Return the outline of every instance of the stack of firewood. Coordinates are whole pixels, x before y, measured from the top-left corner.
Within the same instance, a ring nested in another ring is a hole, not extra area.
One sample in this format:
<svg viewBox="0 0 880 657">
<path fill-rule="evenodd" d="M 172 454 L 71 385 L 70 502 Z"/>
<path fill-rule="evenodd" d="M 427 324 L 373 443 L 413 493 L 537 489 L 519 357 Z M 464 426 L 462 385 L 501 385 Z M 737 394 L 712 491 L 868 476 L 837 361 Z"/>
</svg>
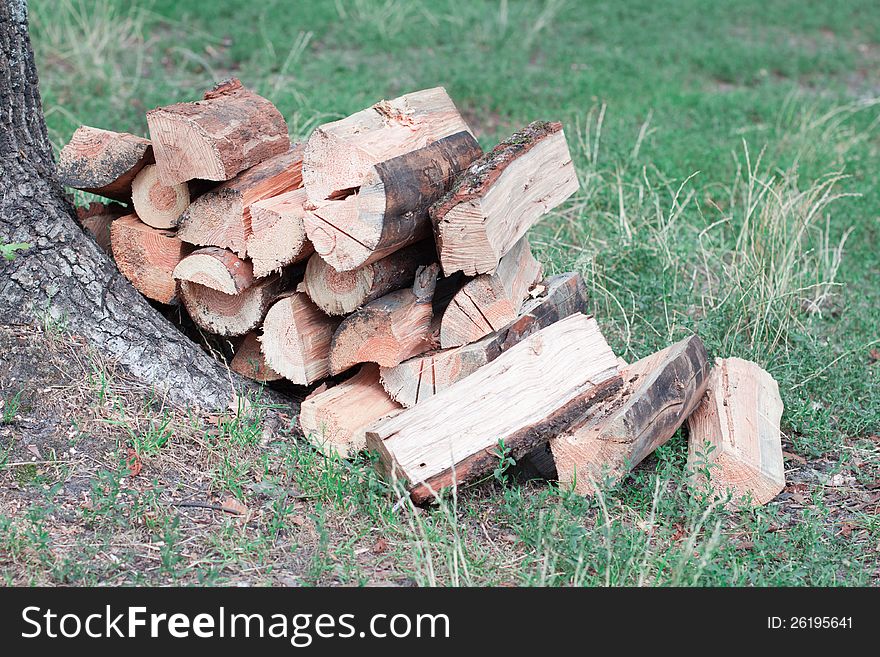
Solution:
<svg viewBox="0 0 880 657">
<path fill-rule="evenodd" d="M 712 366 L 697 335 L 629 365 L 615 356 L 590 314 L 586 286 L 578 273 L 545 277 L 528 241 L 528 228 L 578 190 L 578 182 L 561 123 L 534 122 L 485 153 L 443 88 L 410 93 L 316 128 L 304 146 L 290 143 L 285 121 L 273 104 L 232 79 L 206 93 L 203 100 L 148 111 L 149 139 L 82 126 L 61 153 L 58 173 L 66 185 L 122 202 L 80 209 L 80 221 L 113 256 L 121 273 L 145 296 L 164 305 L 180 302 L 201 330 L 231 339 L 236 349 L 229 366 L 240 374 L 266 382 L 284 379 L 307 387 L 323 381 L 302 403 L 300 421 L 304 435 L 322 451 L 348 457 L 368 448 L 378 452 L 387 476 L 404 480 L 414 500 L 426 501 L 445 488 L 484 477 L 504 455 L 527 460 L 540 472 L 583 494 L 624 475 L 688 421 L 693 475 L 765 503 L 784 486 L 779 425 L 782 407 L 774 379 L 752 363 L 730 358 Z"/>
</svg>

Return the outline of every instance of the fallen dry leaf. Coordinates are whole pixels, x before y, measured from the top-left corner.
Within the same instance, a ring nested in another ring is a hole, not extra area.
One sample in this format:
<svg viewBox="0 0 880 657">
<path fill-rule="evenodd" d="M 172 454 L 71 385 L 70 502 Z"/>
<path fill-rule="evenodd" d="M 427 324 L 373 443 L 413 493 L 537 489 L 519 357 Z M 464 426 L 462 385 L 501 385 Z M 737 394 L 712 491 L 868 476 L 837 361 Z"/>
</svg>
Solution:
<svg viewBox="0 0 880 657">
<path fill-rule="evenodd" d="M 239 514 L 240 515 L 245 515 L 248 511 L 247 506 L 233 496 L 228 496 L 222 503 L 224 510 Z"/>
<path fill-rule="evenodd" d="M 802 456 L 789 451 L 783 451 L 783 455 L 787 458 L 795 461 L 801 464 L 807 464 L 807 459 Z"/>
<path fill-rule="evenodd" d="M 388 544 L 387 540 L 383 537 L 379 537 L 374 544 L 371 549 L 373 554 L 382 554 L 388 550 Z"/>
<path fill-rule="evenodd" d="M 129 475 L 133 477 L 138 475 L 142 471 L 143 465 L 141 460 L 136 451 L 132 448 L 128 448 L 127 452 L 126 463 L 128 469 Z"/>
<path fill-rule="evenodd" d="M 38 459 L 42 460 L 42 456 L 37 446 L 33 444 L 28 444 L 26 448 L 28 452 Z"/>
</svg>

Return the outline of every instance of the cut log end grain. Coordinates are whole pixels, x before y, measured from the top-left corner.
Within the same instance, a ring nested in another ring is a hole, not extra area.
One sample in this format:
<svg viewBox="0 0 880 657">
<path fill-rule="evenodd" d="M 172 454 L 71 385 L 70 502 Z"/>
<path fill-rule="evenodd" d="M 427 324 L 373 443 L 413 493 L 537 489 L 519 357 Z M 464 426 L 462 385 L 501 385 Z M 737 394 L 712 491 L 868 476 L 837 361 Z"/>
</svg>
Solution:
<svg viewBox="0 0 880 657">
<path fill-rule="evenodd" d="M 560 485 L 582 495 L 590 495 L 605 483 L 616 482 L 651 453 L 669 440 L 701 401 L 709 378 L 710 363 L 700 337 L 692 336 L 669 347 L 625 367 L 621 372 L 624 384 L 620 393 L 595 407 L 584 423 L 551 439 L 550 444 Z"/>
<path fill-rule="evenodd" d="M 540 293 L 525 303 L 520 316 L 507 326 L 474 343 L 454 348 L 430 352 L 407 360 L 396 366 L 381 368 L 381 380 L 389 395 L 403 406 L 408 408 L 429 398 L 492 361 L 505 351 L 533 333 L 575 313 L 588 314 L 588 294 L 582 277 L 575 273 L 564 273 L 545 280 Z"/>
<path fill-rule="evenodd" d="M 57 170 L 59 179 L 64 185 L 116 200 L 127 201 L 131 199 L 131 187 L 133 179 L 145 164 L 152 162 L 153 152 L 149 140 L 127 133 L 119 133 L 81 125 L 75 132 L 70 141 L 60 152 Z"/>
<path fill-rule="evenodd" d="M 195 179 L 227 181 L 240 172 L 288 150 L 290 145 L 287 127 L 282 116 L 271 102 L 242 86 L 236 78 L 220 84 L 206 93 L 202 101 L 177 104 L 152 110 L 147 113 L 147 121 L 154 146 L 160 181 L 167 186 Z"/>
<path fill-rule="evenodd" d="M 365 363 L 353 377 L 331 388 L 310 395 L 302 402 L 299 419 L 303 435 L 324 454 L 337 454 L 344 458 L 352 457 L 366 447 L 365 429 L 376 421 L 398 411 L 401 407 L 389 397 L 379 382 L 378 365 Z"/>
<path fill-rule="evenodd" d="M 303 221 L 306 214 L 304 207 L 306 200 L 305 190 L 300 188 L 255 202 L 250 206 L 251 230 L 246 242 L 247 255 L 252 259 L 255 276 L 264 276 L 283 267 L 306 259 L 315 251 L 307 238 Z"/>
<path fill-rule="evenodd" d="M 406 481 L 412 497 L 417 502 L 427 501 L 444 488 L 474 480 L 492 470 L 498 463 L 498 444 L 501 439 L 514 458 L 519 458 L 581 419 L 593 405 L 615 392 L 622 385 L 615 358 L 593 319 L 577 313 L 531 335 L 488 364 L 425 401 L 395 416 L 372 425 L 367 432 L 368 447 L 378 452 L 386 474 Z"/>
<path fill-rule="evenodd" d="M 126 207 L 113 203 L 92 202 L 87 206 L 77 208 L 77 220 L 86 232 L 90 234 L 105 252 L 111 253 L 111 222 L 131 212 Z"/>
<path fill-rule="evenodd" d="M 202 246 L 217 246 L 229 249 L 242 258 L 247 254 L 247 241 L 252 233 L 252 221 L 250 207 L 253 203 L 291 191 L 301 185 L 302 148 L 295 144 L 290 150 L 265 160 L 201 196 L 191 203 L 179 220 L 178 235 L 183 241 Z"/>
<path fill-rule="evenodd" d="M 141 222 L 136 215 L 128 215 L 111 222 L 111 242 L 114 259 L 121 273 L 146 297 L 165 304 L 177 303 L 176 283 L 173 277 L 173 270 L 192 248 L 180 240 L 170 231 L 152 228 Z"/>
<path fill-rule="evenodd" d="M 784 489 L 785 483 L 780 424 L 783 406 L 777 383 L 770 374 L 752 362 L 736 358 L 716 359 L 703 400 L 688 420 L 689 434 L 688 469 L 696 486 L 704 485 L 707 470 L 709 483 L 720 497 L 732 491 L 731 506 L 739 503 L 743 497 L 749 497 L 754 504 L 763 505 L 770 501 Z"/>
<path fill-rule="evenodd" d="M 180 262 L 174 270 L 173 275 L 175 279 L 194 283 L 227 294 L 239 294 L 251 286 L 256 281 L 251 262 L 240 258 L 230 251 L 217 247 L 205 247 L 194 251 Z"/>
<path fill-rule="evenodd" d="M 425 240 L 405 248 L 377 261 L 350 271 L 336 271 L 317 253 L 309 259 L 304 280 L 305 288 L 310 297 L 322 310 L 331 315 L 345 315 L 386 294 L 412 284 L 417 268 L 431 263 L 436 256 L 432 240 Z"/>
<path fill-rule="evenodd" d="M 542 277 L 542 267 L 533 256 L 527 238 L 523 236 L 501 260 L 494 274 L 482 274 L 467 282 L 453 298 L 443 315 L 440 331 L 440 346 L 445 349 L 471 343 L 501 328 L 517 317 L 523 302 L 532 286 Z"/>
<path fill-rule="evenodd" d="M 284 378 L 268 366 L 262 353 L 257 331 L 250 331 L 245 336 L 234 352 L 234 356 L 230 363 L 230 369 L 248 378 L 262 382 L 267 382 L 279 380 Z"/>
<path fill-rule="evenodd" d="M 329 359 L 331 340 L 340 320 L 329 317 L 316 307 L 304 292 L 298 291 L 284 295 L 274 303 L 267 313 L 263 325 L 263 333 L 260 339 L 262 351 L 269 366 L 295 384 L 308 385 L 330 375 Z"/>
<path fill-rule="evenodd" d="M 503 142 L 471 165 L 458 180 L 454 188 L 432 206 L 430 211 L 444 275 L 460 270 L 469 275 L 494 272 L 499 261 L 539 218 L 557 206 L 578 189 L 578 181 L 562 128 L 561 123 L 535 122 Z"/>
<path fill-rule="evenodd" d="M 156 164 L 150 164 L 143 167 L 132 182 L 132 203 L 139 218 L 145 223 L 156 228 L 172 228 L 176 226 L 181 216 L 190 203 L 190 191 L 188 183 L 179 183 L 172 185 L 165 185 L 160 182 L 158 176 L 158 170 Z"/>
<path fill-rule="evenodd" d="M 433 313 L 432 302 L 440 266 L 419 267 L 412 288 L 392 292 L 370 303 L 343 320 L 334 334 L 330 354 L 330 372 L 337 375 L 360 363 L 371 362 L 384 366 L 392 366 L 434 347 L 432 325 Z"/>
<path fill-rule="evenodd" d="M 271 303 L 279 294 L 283 280 L 281 275 L 274 275 L 257 281 L 239 294 L 227 294 L 198 284 L 183 280 L 179 282 L 181 300 L 193 321 L 203 330 L 223 336 L 240 336 L 254 329 L 259 325 Z"/>
</svg>

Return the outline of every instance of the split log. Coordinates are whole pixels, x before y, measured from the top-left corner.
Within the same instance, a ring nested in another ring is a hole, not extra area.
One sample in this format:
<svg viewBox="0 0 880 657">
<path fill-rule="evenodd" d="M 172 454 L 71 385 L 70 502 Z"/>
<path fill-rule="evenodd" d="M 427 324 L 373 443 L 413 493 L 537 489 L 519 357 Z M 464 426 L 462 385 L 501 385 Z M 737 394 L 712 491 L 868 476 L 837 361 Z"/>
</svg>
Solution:
<svg viewBox="0 0 880 657">
<path fill-rule="evenodd" d="M 132 203 L 139 218 L 145 223 L 156 228 L 175 228 L 181 216 L 190 203 L 190 191 L 188 183 L 178 183 L 171 185 L 165 185 L 160 182 L 158 176 L 158 167 L 154 164 L 145 165 L 133 180 L 131 186 Z"/>
<path fill-rule="evenodd" d="M 709 380 L 706 394 L 697 409 L 688 419 L 689 437 L 688 470 L 695 485 L 705 484 L 706 469 L 711 487 L 719 496 L 732 491 L 731 505 L 744 497 L 749 497 L 753 504 L 762 505 L 770 501 L 784 489 L 785 483 L 780 424 L 783 406 L 777 383 L 770 374 L 752 362 L 737 358 L 717 359 Z"/>
<path fill-rule="evenodd" d="M 279 380 L 284 378 L 268 366 L 262 353 L 257 331 L 249 331 L 244 337 L 235 350 L 234 355 L 230 363 L 230 369 L 250 379 L 262 382 L 267 382 Z"/>
<path fill-rule="evenodd" d="M 114 220 L 111 225 L 111 243 L 113 255 L 120 272 L 147 298 L 166 304 L 177 304 L 176 285 L 173 275 L 174 268 L 193 248 L 176 237 L 173 232 L 150 227 L 139 220 L 136 215 L 132 214 Z"/>
<path fill-rule="evenodd" d="M 149 140 L 127 133 L 119 133 L 81 125 L 76 131 L 68 144 L 61 150 L 57 167 L 58 179 L 66 186 L 120 201 L 130 201 L 132 181 L 143 166 L 153 161 L 153 151 Z"/>
<path fill-rule="evenodd" d="M 591 495 L 604 484 L 616 482 L 651 453 L 670 439 L 700 402 L 706 388 L 710 369 L 709 358 L 699 336 L 692 336 L 628 366 L 621 371 L 624 387 L 618 395 L 596 406 L 586 422 L 551 439 L 550 444 L 560 485 L 582 495 Z"/>
<path fill-rule="evenodd" d="M 433 205 L 430 211 L 444 275 L 460 270 L 469 275 L 494 272 L 500 260 L 540 217 L 561 203 L 578 189 L 578 182 L 561 123 L 534 122 L 495 147 L 492 151 L 473 163 L 459 179 L 453 189 Z"/>
<path fill-rule="evenodd" d="M 184 280 L 179 282 L 181 300 L 193 321 L 203 330 L 223 336 L 240 336 L 256 328 L 263 319 L 269 307 L 279 294 L 283 285 L 283 276 L 276 274 L 256 281 L 239 294 L 227 294 L 196 283 Z"/>
<path fill-rule="evenodd" d="M 388 394 L 403 406 L 408 408 L 433 396 L 497 358 L 502 353 L 533 333 L 575 313 L 588 314 L 588 297 L 586 287 L 580 274 L 564 273 L 546 280 L 540 295 L 526 302 L 519 317 L 504 328 L 474 343 L 454 348 L 431 352 L 409 359 L 396 366 L 381 368 L 381 380 Z"/>
<path fill-rule="evenodd" d="M 308 260 L 304 281 L 305 288 L 310 297 L 322 310 L 331 315 L 345 315 L 386 294 L 412 284 L 418 267 L 431 264 L 436 257 L 433 240 L 425 240 L 404 248 L 382 259 L 353 270 L 340 272 L 328 265 L 318 253 Z"/>
<path fill-rule="evenodd" d="M 328 317 L 310 300 L 306 294 L 299 289 L 295 292 L 287 293 L 274 303 L 266 315 L 263 325 L 263 333 L 260 339 L 262 351 L 269 366 L 295 384 L 308 385 L 330 375 L 329 359 L 331 340 L 340 320 Z"/>
<path fill-rule="evenodd" d="M 228 248 L 242 258 L 246 256 L 247 240 L 251 234 L 251 218 L 250 207 L 253 203 L 293 190 L 301 185 L 302 147 L 295 144 L 289 151 L 275 156 L 256 165 L 232 179 L 216 187 L 193 201 L 180 218 L 178 226 L 178 236 L 183 240 L 196 245 Z"/>
<path fill-rule="evenodd" d="M 256 281 L 250 261 L 240 259 L 233 252 L 217 247 L 205 247 L 194 251 L 178 264 L 173 273 L 174 279 L 195 283 L 226 294 L 239 294 L 251 286 Z"/>
<path fill-rule="evenodd" d="M 443 314 L 440 331 L 440 346 L 445 349 L 471 343 L 503 327 L 518 316 L 523 302 L 532 286 L 542 277 L 542 267 L 532 255 L 527 237 L 522 237 L 500 261 L 494 274 L 483 274 L 467 282 L 453 298 Z"/>
<path fill-rule="evenodd" d="M 379 382 L 378 366 L 370 363 L 363 365 L 356 375 L 343 382 L 326 390 L 310 394 L 301 404 L 299 420 L 304 435 L 318 450 L 325 454 L 335 453 L 344 458 L 352 457 L 365 448 L 366 444 L 365 430 L 374 422 L 399 410 L 400 406 L 389 397 Z"/>
<path fill-rule="evenodd" d="M 246 242 L 247 255 L 252 259 L 255 276 L 264 276 L 285 266 L 304 260 L 315 251 L 307 238 L 303 221 L 306 214 L 304 207 L 306 200 L 305 190 L 301 188 L 255 202 L 250 206 L 251 230 Z"/>
<path fill-rule="evenodd" d="M 131 212 L 122 205 L 112 203 L 106 204 L 99 202 L 91 202 L 88 207 L 77 207 L 77 219 L 80 224 L 95 240 L 100 247 L 107 253 L 111 253 L 111 238 L 110 231 L 112 222 L 121 217 Z"/>
<path fill-rule="evenodd" d="M 394 366 L 411 357 L 424 352 L 433 347 L 432 330 L 433 309 L 432 301 L 436 287 L 439 265 L 418 268 L 412 288 L 395 291 L 371 302 L 342 321 L 333 336 L 330 354 L 330 372 L 335 375 L 360 363 L 371 362 L 384 366 Z"/>
<path fill-rule="evenodd" d="M 151 110 L 147 114 L 147 121 L 154 148 L 160 181 L 167 186 L 195 179 L 227 181 L 237 174 L 274 156 L 285 153 L 290 147 L 287 126 L 282 116 L 271 102 L 242 86 L 240 80 L 232 79 L 221 83 L 205 93 L 202 101 L 176 104 Z"/>
<path fill-rule="evenodd" d="M 520 458 L 582 418 L 592 406 L 615 392 L 622 384 L 615 357 L 592 318 L 576 313 L 531 335 L 487 365 L 425 401 L 393 417 L 377 422 L 367 430 L 367 446 L 379 452 L 383 468 L 387 475 L 405 480 L 412 497 L 417 503 L 426 501 L 443 488 L 475 480 L 490 471 L 498 462 L 497 452 L 500 440 L 513 458 Z"/>
</svg>

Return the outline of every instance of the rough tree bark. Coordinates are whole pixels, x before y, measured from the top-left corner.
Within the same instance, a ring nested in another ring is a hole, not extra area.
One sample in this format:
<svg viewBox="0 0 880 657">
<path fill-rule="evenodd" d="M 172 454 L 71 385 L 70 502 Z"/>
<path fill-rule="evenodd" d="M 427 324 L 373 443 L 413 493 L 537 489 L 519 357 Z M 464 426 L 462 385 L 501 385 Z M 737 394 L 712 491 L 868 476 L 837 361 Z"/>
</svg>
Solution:
<svg viewBox="0 0 880 657">
<path fill-rule="evenodd" d="M 135 375 L 178 404 L 206 408 L 225 408 L 234 395 L 257 389 L 255 385 L 233 373 L 194 344 L 142 298 L 97 245 L 75 222 L 74 210 L 56 176 L 55 164 L 43 117 L 33 54 L 28 34 L 27 0 L 3 0 L 0 4 L 0 191 L 0 242 L 30 244 L 30 249 L 18 251 L 13 261 L 0 260 L 0 321 L 9 324 L 28 324 L 46 314 L 63 323 L 67 330 L 85 337 L 96 349 L 115 359 Z"/>
</svg>

